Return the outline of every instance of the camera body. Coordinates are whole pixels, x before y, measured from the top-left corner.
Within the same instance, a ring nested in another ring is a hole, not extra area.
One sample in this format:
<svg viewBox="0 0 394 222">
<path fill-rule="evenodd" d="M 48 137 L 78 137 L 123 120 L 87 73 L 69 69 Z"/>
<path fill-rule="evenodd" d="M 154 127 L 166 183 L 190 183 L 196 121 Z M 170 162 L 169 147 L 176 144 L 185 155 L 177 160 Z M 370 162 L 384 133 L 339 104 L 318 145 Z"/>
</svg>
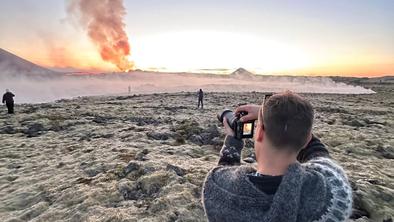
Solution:
<svg viewBox="0 0 394 222">
<path fill-rule="evenodd" d="M 247 115 L 247 112 L 240 112 L 239 115 L 235 115 L 231 110 L 227 109 L 225 109 L 225 110 L 217 115 L 218 120 L 222 123 L 225 116 L 229 125 L 233 130 L 235 135 L 235 138 L 239 139 L 248 138 L 253 138 L 254 130 L 254 121 L 242 122 L 240 120 L 241 117 Z"/>
<path fill-rule="evenodd" d="M 236 138 L 238 139 L 249 138 L 253 138 L 254 131 L 255 127 L 255 121 L 253 120 L 246 122 L 241 122 L 240 119 L 243 116 L 249 114 L 245 111 L 240 112 L 238 115 L 234 114 L 231 110 L 227 109 L 225 109 L 225 110 L 217 115 L 218 120 L 222 123 L 224 118 L 225 117 L 226 117 L 228 124 L 233 130 Z M 268 100 L 273 94 L 274 93 L 272 93 L 266 93 L 264 97 L 264 105 Z"/>
</svg>

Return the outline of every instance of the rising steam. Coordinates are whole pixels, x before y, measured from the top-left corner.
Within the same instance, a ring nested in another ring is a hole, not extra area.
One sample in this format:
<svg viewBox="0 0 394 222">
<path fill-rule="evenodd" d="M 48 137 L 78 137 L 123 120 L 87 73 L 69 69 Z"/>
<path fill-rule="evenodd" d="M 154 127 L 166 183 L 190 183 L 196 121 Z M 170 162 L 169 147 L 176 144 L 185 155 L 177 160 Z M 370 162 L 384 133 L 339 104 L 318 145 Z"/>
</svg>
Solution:
<svg viewBox="0 0 394 222">
<path fill-rule="evenodd" d="M 126 13 L 125 8 L 123 4 L 123 0 L 69 0 L 68 11 L 71 15 L 76 17 L 80 23 L 87 31 L 90 38 L 98 48 L 102 59 L 114 64 L 122 71 L 127 71 L 133 68 L 134 64 L 127 59 L 130 54 L 130 46 L 127 35 L 125 31 L 125 26 L 123 19 Z"/>
</svg>

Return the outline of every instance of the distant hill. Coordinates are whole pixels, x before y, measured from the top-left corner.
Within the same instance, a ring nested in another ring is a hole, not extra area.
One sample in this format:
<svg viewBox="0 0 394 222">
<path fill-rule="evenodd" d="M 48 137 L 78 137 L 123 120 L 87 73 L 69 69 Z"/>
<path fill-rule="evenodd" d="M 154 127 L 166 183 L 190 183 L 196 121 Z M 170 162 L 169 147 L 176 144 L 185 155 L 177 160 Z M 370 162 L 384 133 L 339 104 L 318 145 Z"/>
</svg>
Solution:
<svg viewBox="0 0 394 222">
<path fill-rule="evenodd" d="M 334 80 L 334 81 L 341 82 L 343 82 L 351 84 L 357 84 L 361 85 L 366 84 L 394 84 L 394 76 L 390 76 L 374 77 L 347 77 L 335 76 L 330 78 Z"/>
<path fill-rule="evenodd" d="M 243 68 L 238 68 L 238 69 L 231 73 L 230 76 L 230 77 L 240 79 L 253 79 L 257 76 L 256 75 Z"/>
<path fill-rule="evenodd" d="M 40 66 L 33 63 L 15 55 L 5 50 L 0 48 L 0 79 L 17 78 L 21 77 L 36 78 L 51 78 L 55 77 L 61 73 L 59 73 L 54 71 Z"/>
</svg>

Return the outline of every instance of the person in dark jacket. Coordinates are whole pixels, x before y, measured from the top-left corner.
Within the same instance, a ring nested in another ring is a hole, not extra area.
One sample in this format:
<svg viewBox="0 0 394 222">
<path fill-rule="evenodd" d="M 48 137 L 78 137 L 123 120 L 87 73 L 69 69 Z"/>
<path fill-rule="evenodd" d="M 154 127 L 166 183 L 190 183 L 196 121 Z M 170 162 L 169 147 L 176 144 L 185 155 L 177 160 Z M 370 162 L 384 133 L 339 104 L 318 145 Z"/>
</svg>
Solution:
<svg viewBox="0 0 394 222">
<path fill-rule="evenodd" d="M 247 111 L 247 115 L 242 117 L 240 121 L 258 120 L 254 137 L 254 145 L 257 163 L 256 169 L 250 165 L 242 165 L 240 159 L 244 141 L 235 138 L 233 130 L 229 127 L 227 121 L 223 121 L 227 135 L 220 153 L 218 165 L 209 172 L 203 184 L 202 199 L 205 212 L 209 221 L 233 221 L 292 222 L 324 221 L 328 222 L 345 221 L 350 217 L 352 206 L 352 190 L 344 170 L 331 158 L 326 147 L 317 137 L 312 134 L 312 127 L 314 112 L 310 103 L 298 95 L 290 92 L 276 94 L 269 98 L 262 106 L 246 105 L 238 107 L 236 112 Z"/>
<path fill-rule="evenodd" d="M 199 109 L 201 103 L 201 107 L 203 110 L 203 100 L 204 94 L 201 88 L 198 92 L 198 107 Z"/>
<path fill-rule="evenodd" d="M 16 96 L 12 93 L 7 89 L 6 88 L 6 92 L 3 96 L 2 103 L 5 103 L 7 107 L 8 111 L 9 114 L 13 114 L 14 112 L 14 101 L 13 97 Z"/>
</svg>

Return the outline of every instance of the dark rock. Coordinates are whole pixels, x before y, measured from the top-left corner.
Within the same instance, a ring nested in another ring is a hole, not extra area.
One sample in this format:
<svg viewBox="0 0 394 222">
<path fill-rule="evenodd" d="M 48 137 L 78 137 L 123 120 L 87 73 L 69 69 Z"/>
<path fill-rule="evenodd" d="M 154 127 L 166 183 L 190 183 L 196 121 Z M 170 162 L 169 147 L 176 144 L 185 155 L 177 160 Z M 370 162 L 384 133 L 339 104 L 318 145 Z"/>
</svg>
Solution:
<svg viewBox="0 0 394 222">
<path fill-rule="evenodd" d="M 253 139 L 245 139 L 245 148 L 252 148 L 253 150 L 254 146 L 254 142 Z"/>
<path fill-rule="evenodd" d="M 55 109 L 62 108 L 62 107 L 57 105 L 44 103 L 45 104 L 41 104 L 37 105 L 42 109 L 46 109 L 44 110 L 51 109 Z"/>
<path fill-rule="evenodd" d="M 89 133 L 84 135 L 83 135 L 77 140 L 80 141 L 86 141 L 84 140 L 88 141 L 91 141 L 91 136 L 93 136 Z"/>
<path fill-rule="evenodd" d="M 345 121 L 344 120 L 344 124 L 351 126 L 358 127 L 362 127 L 366 126 L 366 123 L 363 121 L 355 119 L 351 119 L 353 120 Z"/>
<path fill-rule="evenodd" d="M 195 144 L 200 145 L 200 146 L 204 144 L 203 141 L 203 140 L 200 135 L 191 135 L 188 140 Z"/>
<path fill-rule="evenodd" d="M 83 178 L 81 177 L 77 179 L 76 182 L 77 183 L 90 184 L 93 179 L 91 178 Z"/>
<path fill-rule="evenodd" d="M 215 138 L 220 136 L 220 133 L 216 125 L 211 125 L 206 129 L 204 129 L 202 133 L 200 135 L 202 139 L 202 143 L 205 145 L 214 145 L 212 141 Z"/>
<path fill-rule="evenodd" d="M 166 110 L 167 110 L 173 113 L 177 113 L 178 110 L 184 109 L 188 109 L 188 107 L 184 106 L 173 106 L 171 107 L 167 106 L 162 107 Z"/>
<path fill-rule="evenodd" d="M 181 136 L 183 135 L 177 134 L 174 136 L 175 140 L 175 145 L 180 145 L 185 144 L 185 139 Z"/>
<path fill-rule="evenodd" d="M 10 125 L 6 125 L 8 126 L 5 126 L 1 128 L 0 129 L 0 134 L 14 134 L 18 132 L 18 131 L 11 126 Z"/>
<path fill-rule="evenodd" d="M 89 153 L 95 150 L 93 149 L 85 149 L 81 151 L 85 153 Z"/>
<path fill-rule="evenodd" d="M 66 128 L 66 126 L 62 125 L 61 125 L 59 121 L 52 121 L 51 126 L 49 130 L 51 130 L 55 132 L 59 132 L 65 130 Z"/>
<path fill-rule="evenodd" d="M 211 145 L 217 146 L 219 147 L 223 146 L 223 140 L 224 142 L 223 138 L 217 137 L 213 138 L 211 141 Z"/>
<path fill-rule="evenodd" d="M 149 152 L 149 150 L 147 149 L 143 149 L 143 150 L 135 155 L 135 159 L 137 160 L 144 161 L 148 160 L 148 158 L 146 158 L 146 156 Z"/>
<path fill-rule="evenodd" d="M 148 137 L 149 138 L 157 140 L 168 140 L 169 138 L 169 134 L 167 133 L 150 132 L 148 132 L 146 133 L 146 134 Z"/>
<path fill-rule="evenodd" d="M 326 122 L 328 125 L 333 125 L 336 121 L 336 119 L 327 119 Z"/>
<path fill-rule="evenodd" d="M 35 106 L 30 106 L 26 107 L 26 108 L 23 112 L 23 113 L 30 114 L 36 112 L 39 108 Z"/>
<path fill-rule="evenodd" d="M 367 211 L 358 209 L 353 209 L 352 212 L 350 219 L 358 219 L 363 217 L 367 217 L 367 218 L 369 217 L 369 213 Z"/>
<path fill-rule="evenodd" d="M 137 97 L 137 95 L 133 95 L 129 96 L 120 96 L 114 98 L 117 100 L 126 100 L 131 99 Z"/>
<path fill-rule="evenodd" d="M 379 180 L 375 179 L 368 179 L 367 181 L 372 184 L 377 185 L 382 185 L 382 184 Z"/>
<path fill-rule="evenodd" d="M 113 117 L 107 117 L 99 116 L 95 116 L 92 121 L 99 124 L 105 124 L 109 122 L 109 121 L 113 119 Z"/>
<path fill-rule="evenodd" d="M 46 130 L 42 124 L 38 123 L 34 123 L 30 125 L 29 125 L 27 129 L 23 130 L 23 133 L 27 135 L 27 137 L 35 137 L 41 135 L 42 132 Z"/>
<path fill-rule="evenodd" d="M 129 173 L 140 169 L 141 168 L 140 164 L 136 163 L 138 162 L 130 161 L 126 167 L 124 169 L 124 173 L 125 175 L 129 174 Z"/>
<path fill-rule="evenodd" d="M 143 175 L 154 171 L 155 169 L 150 168 L 152 167 L 147 167 L 135 161 L 130 161 L 125 167 L 119 166 L 118 165 L 115 169 L 115 174 L 120 178 L 127 178 L 131 180 L 135 180 L 142 176 Z"/>
<path fill-rule="evenodd" d="M 149 117 L 130 117 L 126 120 L 133 122 L 136 122 L 138 126 L 151 125 L 155 125 L 155 126 L 160 124 L 161 122 L 156 119 Z"/>
<path fill-rule="evenodd" d="M 118 186 L 118 190 L 122 195 L 125 200 L 137 200 L 141 198 L 142 194 L 139 190 L 138 192 L 138 187 L 133 183 L 131 181 L 127 181 L 127 180 L 125 181 L 121 181 Z"/>
<path fill-rule="evenodd" d="M 175 173 L 179 176 L 184 176 L 186 174 L 186 170 L 180 167 L 174 165 L 168 164 L 166 168 L 166 170 L 171 170 L 175 171 Z"/>
<path fill-rule="evenodd" d="M 14 181 L 20 177 L 16 176 L 12 176 L 10 175 L 6 177 L 6 180 L 10 182 Z"/>
<path fill-rule="evenodd" d="M 394 159 L 394 150 L 390 147 L 383 147 L 383 146 L 379 144 L 376 149 L 375 149 L 379 156 L 380 156 L 387 159 Z"/>
<path fill-rule="evenodd" d="M 360 190 L 358 190 L 353 192 L 353 209 L 352 214 L 350 218 L 353 219 L 357 219 L 365 216 L 365 217 L 369 218 L 370 217 L 370 213 L 365 209 L 364 203 L 362 199 L 366 197 L 363 197 L 364 193 Z"/>
<path fill-rule="evenodd" d="M 93 177 L 97 175 L 102 172 L 102 170 L 97 168 L 87 168 L 89 169 L 85 169 L 84 171 L 87 175 L 89 177 Z"/>
<path fill-rule="evenodd" d="M 376 121 L 375 121 L 365 118 L 364 117 L 364 122 L 367 124 L 375 124 L 382 125 L 386 125 L 386 123 L 382 122 L 384 123 Z"/>
<path fill-rule="evenodd" d="M 351 180 L 350 179 L 350 184 L 353 191 L 359 190 L 358 189 L 358 187 L 356 183 Z"/>
<path fill-rule="evenodd" d="M 106 168 L 104 164 L 96 164 L 93 162 L 85 163 L 87 162 L 82 162 L 80 165 L 81 170 L 89 177 L 94 177 L 100 173 L 105 172 L 106 172 Z"/>
<path fill-rule="evenodd" d="M 173 129 L 171 130 L 176 132 L 184 138 L 189 139 L 190 136 L 195 135 L 200 135 L 198 134 L 202 133 L 203 129 L 200 127 L 198 122 L 194 120 L 183 120 L 180 122 L 178 122 L 176 126 L 172 128 Z"/>
<path fill-rule="evenodd" d="M 342 113 L 347 114 L 350 112 L 347 110 L 342 108 L 336 107 L 326 106 L 324 107 L 315 107 L 315 111 L 316 110 L 319 112 L 338 113 Z"/>
<path fill-rule="evenodd" d="M 98 137 L 109 139 L 107 138 L 111 138 L 115 135 L 112 133 L 106 133 L 108 134 L 103 134 Z"/>
<path fill-rule="evenodd" d="M 7 169 L 18 169 L 22 167 L 20 164 L 16 163 L 11 163 L 7 165 Z"/>
<path fill-rule="evenodd" d="M 213 139 L 216 138 L 220 136 L 220 133 L 216 125 L 211 125 L 209 126 L 205 129 L 198 127 L 198 123 L 196 121 L 196 125 L 194 128 L 190 125 L 185 124 L 180 127 L 180 130 L 177 131 L 179 135 L 185 137 L 191 142 L 198 145 L 217 145 L 218 143 L 219 142 Z M 188 129 L 183 129 L 186 128 Z"/>
</svg>

